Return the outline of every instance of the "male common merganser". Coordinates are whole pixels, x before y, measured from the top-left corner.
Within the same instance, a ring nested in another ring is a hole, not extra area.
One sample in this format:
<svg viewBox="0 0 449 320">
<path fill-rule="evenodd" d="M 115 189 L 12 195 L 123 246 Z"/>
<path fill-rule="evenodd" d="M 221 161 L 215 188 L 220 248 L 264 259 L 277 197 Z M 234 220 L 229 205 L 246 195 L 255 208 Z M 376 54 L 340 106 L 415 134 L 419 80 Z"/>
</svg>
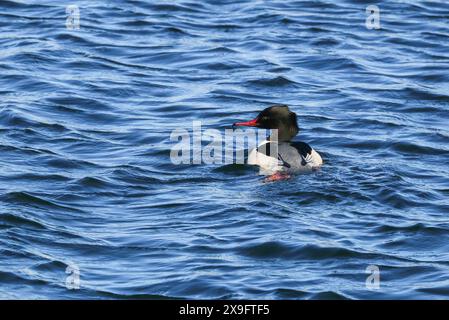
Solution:
<svg viewBox="0 0 449 320">
<path fill-rule="evenodd" d="M 255 119 L 245 122 L 234 123 L 233 126 L 246 126 L 267 129 L 277 129 L 277 139 L 274 133 L 264 141 L 257 147 L 253 149 L 249 152 L 247 163 L 251 165 L 258 165 L 260 168 L 260 174 L 269 175 L 266 181 L 274 181 L 289 178 L 291 174 L 310 172 L 319 168 L 323 163 L 321 156 L 311 147 L 307 143 L 298 141 L 296 142 L 291 141 L 299 132 L 296 114 L 290 110 L 287 105 L 274 105 L 261 111 Z"/>
</svg>

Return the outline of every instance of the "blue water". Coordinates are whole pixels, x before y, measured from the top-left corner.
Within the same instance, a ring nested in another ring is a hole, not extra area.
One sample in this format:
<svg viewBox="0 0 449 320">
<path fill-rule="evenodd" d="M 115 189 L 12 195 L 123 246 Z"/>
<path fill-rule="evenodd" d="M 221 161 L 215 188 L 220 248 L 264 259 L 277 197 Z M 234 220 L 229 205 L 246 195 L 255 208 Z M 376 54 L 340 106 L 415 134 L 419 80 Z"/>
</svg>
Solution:
<svg viewBox="0 0 449 320">
<path fill-rule="evenodd" d="M 0 299 L 218 298 L 279 299 L 449 299 L 449 3 L 445 1 L 232 1 L 228 0 L 204 1 L 61 1 L 1 0 L 0 13 Z M 273 102 L 287 104 L 298 114 L 301 140 L 309 143 L 324 156 L 325 166 L 318 172 L 275 183 L 265 183 L 253 168 L 242 165 L 173 165 L 170 159 L 170 133 L 177 128 L 191 128 L 193 120 L 202 120 L 203 129 L 225 130 L 231 123 L 250 119 Z M 366 29 L 366 5 L 379 5 L 381 29 Z M 80 29 L 66 29 L 66 6 L 75 3 L 80 9 Z M 379 267 L 380 288 L 366 287 L 367 266 Z M 79 270 L 79 290 L 66 285 L 67 267 Z"/>
</svg>

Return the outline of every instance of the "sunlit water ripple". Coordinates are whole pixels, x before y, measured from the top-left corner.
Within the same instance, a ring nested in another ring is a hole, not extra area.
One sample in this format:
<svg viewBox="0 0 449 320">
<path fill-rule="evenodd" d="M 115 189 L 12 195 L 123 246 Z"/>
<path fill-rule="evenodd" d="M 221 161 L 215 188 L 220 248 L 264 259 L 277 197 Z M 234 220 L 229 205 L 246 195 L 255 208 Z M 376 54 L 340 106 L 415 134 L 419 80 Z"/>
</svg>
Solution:
<svg viewBox="0 0 449 320">
<path fill-rule="evenodd" d="M 381 10 L 381 30 L 366 29 L 366 1 L 23 1 L 0 1 L 0 140 L 0 298 L 219 298 L 330 299 L 449 298 L 449 128 L 449 4 L 445 1 L 375 1 Z M 279 183 L 264 183 L 255 170 L 244 166 L 202 165 L 175 165 L 170 162 L 171 133 L 174 128 L 191 128 L 193 120 L 202 120 L 203 128 L 223 130 L 235 121 L 248 119 L 272 103 L 286 103 L 298 114 L 302 138 L 322 154 L 326 164 L 321 171 Z M 74 2 L 80 7 L 81 30 L 67 30 L 65 6 Z M 381 278 L 380 290 L 368 290 L 365 285 L 367 266 L 379 266 Z M 66 289 L 66 267 L 75 265 L 80 269 L 80 290 Z"/>
</svg>

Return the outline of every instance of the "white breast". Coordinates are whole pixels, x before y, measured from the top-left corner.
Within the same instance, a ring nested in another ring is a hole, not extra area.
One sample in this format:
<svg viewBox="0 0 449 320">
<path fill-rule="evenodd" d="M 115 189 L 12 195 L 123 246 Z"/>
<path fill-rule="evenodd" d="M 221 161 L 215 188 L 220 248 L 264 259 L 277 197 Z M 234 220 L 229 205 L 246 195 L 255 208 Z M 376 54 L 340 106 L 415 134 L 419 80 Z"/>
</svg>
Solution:
<svg viewBox="0 0 449 320">
<path fill-rule="evenodd" d="M 253 148 L 250 152 L 248 156 L 248 164 L 252 165 L 256 165 L 260 167 L 259 174 L 264 175 L 269 175 L 273 174 L 278 171 L 282 170 L 282 166 L 279 165 L 279 162 L 277 158 L 270 157 L 266 155 L 263 153 L 257 151 L 257 148 Z M 263 143 L 258 146 L 260 147 Z"/>
<path fill-rule="evenodd" d="M 251 165 L 257 165 L 260 167 L 259 174 L 266 175 L 270 175 L 280 171 L 284 171 L 292 173 L 301 173 L 310 172 L 320 167 L 323 163 L 321 156 L 312 148 L 311 154 L 304 158 L 300 154 L 297 149 L 287 143 L 280 143 L 278 146 L 278 158 L 271 157 L 258 151 L 257 148 L 252 149 L 249 154 L 247 163 Z M 268 141 L 264 141 L 257 147 L 259 148 Z"/>
</svg>

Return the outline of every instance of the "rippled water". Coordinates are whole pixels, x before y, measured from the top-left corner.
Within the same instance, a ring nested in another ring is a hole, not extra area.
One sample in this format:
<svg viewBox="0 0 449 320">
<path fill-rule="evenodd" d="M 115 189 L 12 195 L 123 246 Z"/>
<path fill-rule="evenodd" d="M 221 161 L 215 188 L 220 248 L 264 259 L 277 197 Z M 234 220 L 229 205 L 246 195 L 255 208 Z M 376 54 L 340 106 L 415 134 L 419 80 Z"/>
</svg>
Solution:
<svg viewBox="0 0 449 320">
<path fill-rule="evenodd" d="M 375 1 L 381 11 L 381 30 L 370 30 L 365 27 L 367 1 L 24 1 L 1 0 L 0 5 L 1 48 L 0 55 L 0 298 L 288 298 L 382 298 L 449 298 L 449 128 L 449 3 L 445 1 Z M 299 115 L 300 139 L 308 142 L 323 155 L 325 165 L 320 172 L 277 183 L 265 183 L 253 168 L 236 165 L 175 165 L 170 162 L 171 133 L 174 128 L 191 128 L 193 120 L 202 120 L 203 128 L 223 130 L 236 121 L 247 120 L 272 103 L 285 103 Z M 79 5 L 81 29 L 66 30 L 66 4 Z M 380 271 L 380 289 L 368 290 L 365 285 L 367 266 L 376 265 Z M 80 269 L 80 290 L 70 290 L 66 287 L 67 267 Z"/>
</svg>

